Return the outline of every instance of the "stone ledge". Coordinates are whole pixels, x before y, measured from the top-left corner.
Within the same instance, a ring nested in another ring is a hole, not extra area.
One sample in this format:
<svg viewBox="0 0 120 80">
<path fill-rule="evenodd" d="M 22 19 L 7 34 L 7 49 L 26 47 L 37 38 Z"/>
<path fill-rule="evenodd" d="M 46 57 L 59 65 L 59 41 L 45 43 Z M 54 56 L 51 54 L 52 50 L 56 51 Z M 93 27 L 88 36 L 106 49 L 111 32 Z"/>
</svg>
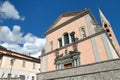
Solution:
<svg viewBox="0 0 120 80">
<path fill-rule="evenodd" d="M 54 79 L 62 78 L 71 77 L 79 76 L 93 74 L 103 72 L 113 71 L 116 70 L 120 70 L 120 59 L 115 59 L 117 60 L 113 60 L 101 62 L 93 64 L 82 66 L 74 68 L 67 69 L 56 71 L 43 73 L 37 74 L 38 80 L 41 80 Z"/>
</svg>

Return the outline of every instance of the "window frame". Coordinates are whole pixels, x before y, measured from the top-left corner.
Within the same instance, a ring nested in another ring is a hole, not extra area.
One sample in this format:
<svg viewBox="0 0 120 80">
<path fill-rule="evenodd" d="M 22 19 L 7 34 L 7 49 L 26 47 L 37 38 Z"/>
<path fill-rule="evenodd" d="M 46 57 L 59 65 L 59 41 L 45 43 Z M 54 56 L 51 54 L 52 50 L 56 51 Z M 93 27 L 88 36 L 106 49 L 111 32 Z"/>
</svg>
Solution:
<svg viewBox="0 0 120 80">
<path fill-rule="evenodd" d="M 71 41 L 71 42 L 75 42 L 75 32 L 74 31 L 70 33 Z"/>
</svg>

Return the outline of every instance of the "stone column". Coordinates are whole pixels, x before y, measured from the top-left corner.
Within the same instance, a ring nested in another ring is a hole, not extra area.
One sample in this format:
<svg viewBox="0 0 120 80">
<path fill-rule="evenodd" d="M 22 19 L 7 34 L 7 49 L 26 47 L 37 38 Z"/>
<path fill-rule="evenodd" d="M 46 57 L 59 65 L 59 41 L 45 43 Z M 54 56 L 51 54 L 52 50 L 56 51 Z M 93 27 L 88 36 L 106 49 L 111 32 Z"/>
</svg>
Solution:
<svg viewBox="0 0 120 80">
<path fill-rule="evenodd" d="M 79 62 L 77 58 L 76 62 L 77 60 L 76 64 L 77 62 L 77 66 L 79 66 Z"/>
<path fill-rule="evenodd" d="M 61 69 L 64 69 L 64 64 L 61 64 Z"/>
<path fill-rule="evenodd" d="M 68 34 L 69 39 L 69 43 L 72 43 L 70 34 Z"/>
<path fill-rule="evenodd" d="M 74 60 L 74 67 L 76 67 L 76 60 Z"/>
<path fill-rule="evenodd" d="M 62 36 L 62 46 L 64 46 L 64 36 Z"/>
</svg>

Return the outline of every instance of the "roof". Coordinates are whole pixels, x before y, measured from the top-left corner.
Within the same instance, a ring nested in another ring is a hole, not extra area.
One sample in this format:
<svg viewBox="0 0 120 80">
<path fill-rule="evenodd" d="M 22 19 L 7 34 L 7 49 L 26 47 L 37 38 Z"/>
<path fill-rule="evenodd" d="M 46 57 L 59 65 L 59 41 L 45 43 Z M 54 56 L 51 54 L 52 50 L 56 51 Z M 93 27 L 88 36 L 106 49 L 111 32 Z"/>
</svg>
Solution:
<svg viewBox="0 0 120 80">
<path fill-rule="evenodd" d="M 9 50 L 8 50 L 5 48 L 1 46 L 0 47 L 0 58 L 4 57 L 2 56 L 7 56 L 12 57 L 16 59 L 21 59 L 33 62 L 40 63 L 40 59 L 36 58 L 23 54 L 19 53 Z"/>
<path fill-rule="evenodd" d="M 89 9 L 84 9 L 85 10 L 73 11 L 73 12 L 66 12 L 66 13 L 63 13 L 57 18 L 57 20 L 50 26 L 49 29 L 45 32 L 46 35 L 54 31 L 54 30 L 56 30 L 66 25 L 66 24 L 68 24 L 73 21 L 81 17 L 81 16 L 83 16 L 89 13 L 92 16 L 93 19 L 96 22 L 96 21 L 92 15 Z M 67 19 L 67 20 L 65 20 L 66 21 L 61 23 L 61 24 L 57 24 L 61 19 L 65 17 L 70 17 L 70 18 Z M 71 16 L 71 17 L 70 16 Z M 56 25 L 57 24 L 57 25 Z"/>
</svg>

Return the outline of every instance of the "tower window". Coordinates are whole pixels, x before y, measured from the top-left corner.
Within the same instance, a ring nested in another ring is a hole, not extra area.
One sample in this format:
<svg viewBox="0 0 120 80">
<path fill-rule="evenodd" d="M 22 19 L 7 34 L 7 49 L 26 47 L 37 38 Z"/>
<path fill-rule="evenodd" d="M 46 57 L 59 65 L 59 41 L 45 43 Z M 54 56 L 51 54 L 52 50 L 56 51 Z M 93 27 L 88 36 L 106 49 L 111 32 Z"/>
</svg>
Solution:
<svg viewBox="0 0 120 80">
<path fill-rule="evenodd" d="M 65 45 L 68 44 L 69 44 L 69 37 L 68 33 L 65 33 L 64 36 L 64 41 Z"/>
<path fill-rule="evenodd" d="M 62 38 L 60 38 L 59 40 L 58 38 L 59 46 L 60 47 L 62 47 Z"/>
<path fill-rule="evenodd" d="M 104 27 L 108 27 L 107 24 L 104 24 Z"/>
<path fill-rule="evenodd" d="M 75 32 L 73 32 L 69 35 L 71 36 L 71 41 L 74 42 L 75 42 Z"/>
<path fill-rule="evenodd" d="M 106 29 L 107 32 L 110 32 L 109 29 Z"/>
<path fill-rule="evenodd" d="M 109 34 L 110 37 L 113 35 Z"/>
</svg>

